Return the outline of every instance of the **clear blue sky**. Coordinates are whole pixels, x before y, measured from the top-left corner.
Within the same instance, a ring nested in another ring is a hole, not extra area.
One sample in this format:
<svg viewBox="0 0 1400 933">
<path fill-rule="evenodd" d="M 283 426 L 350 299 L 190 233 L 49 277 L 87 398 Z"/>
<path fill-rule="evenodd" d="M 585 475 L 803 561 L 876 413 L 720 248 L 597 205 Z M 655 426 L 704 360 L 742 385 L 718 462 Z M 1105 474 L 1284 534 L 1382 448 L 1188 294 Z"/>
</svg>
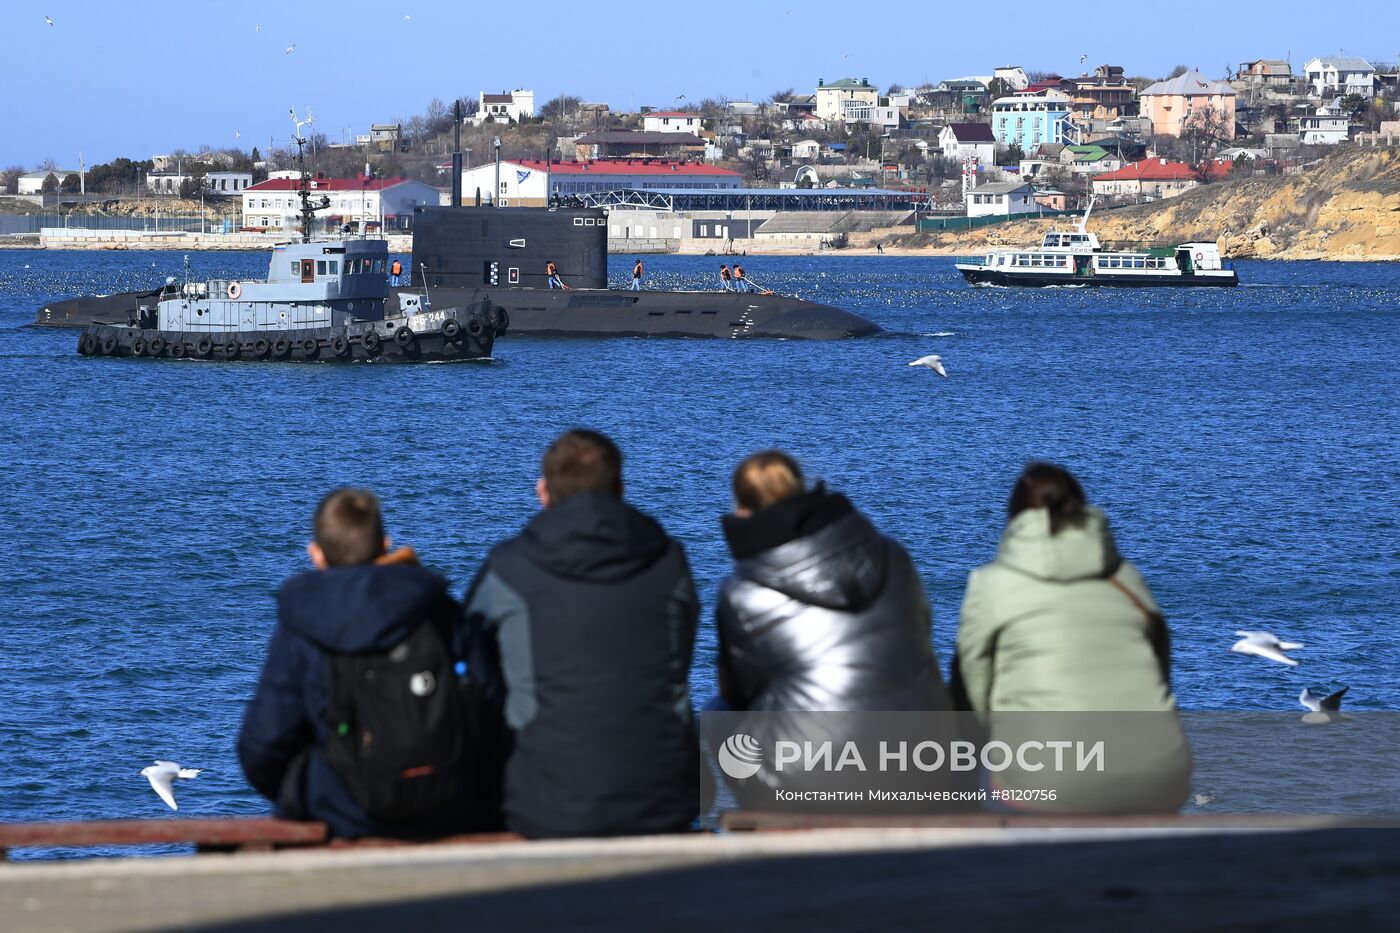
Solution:
<svg viewBox="0 0 1400 933">
<path fill-rule="evenodd" d="M 89 165 L 123 155 L 138 158 L 185 148 L 287 144 L 291 128 L 287 109 L 313 107 L 317 129 L 332 138 L 420 112 L 431 98 L 475 97 L 479 91 L 531 87 L 539 104 L 563 91 L 624 108 L 673 104 L 677 96 L 755 99 L 787 86 L 809 91 L 819 78 L 865 77 L 882 87 L 988 72 L 1002 63 L 1075 75 L 1081 61 L 1123 64 L 1130 74 L 1160 76 L 1180 62 L 1218 78 L 1229 62 L 1290 55 L 1296 70 L 1311 56 L 1339 52 L 1392 60 L 1400 56 L 1400 3 L 1241 1 L 1186 5 L 1162 3 L 1045 7 L 1000 3 L 867 3 L 784 0 L 665 2 L 528 0 L 507 5 L 468 0 L 388 0 L 384 2 L 296 0 L 125 0 L 40 0 L 3 4 L 6 87 L 0 102 L 0 167 L 53 160 L 74 167 L 81 148 Z"/>
</svg>

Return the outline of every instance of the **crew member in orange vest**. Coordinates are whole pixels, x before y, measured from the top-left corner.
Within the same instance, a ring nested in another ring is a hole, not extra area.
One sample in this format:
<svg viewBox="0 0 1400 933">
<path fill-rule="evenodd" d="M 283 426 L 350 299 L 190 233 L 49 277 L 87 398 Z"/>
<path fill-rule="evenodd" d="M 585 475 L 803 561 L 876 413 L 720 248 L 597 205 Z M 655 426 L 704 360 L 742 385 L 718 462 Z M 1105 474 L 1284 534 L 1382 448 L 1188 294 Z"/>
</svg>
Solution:
<svg viewBox="0 0 1400 933">
<path fill-rule="evenodd" d="M 548 288 L 553 289 L 558 288 L 562 289 L 566 287 L 562 282 L 559 276 L 556 264 L 552 259 L 546 263 L 546 271 L 548 279 Z"/>
<path fill-rule="evenodd" d="M 402 266 L 400 260 L 395 259 L 391 266 L 391 284 L 396 285 L 400 284 L 400 277 L 402 273 Z"/>
<path fill-rule="evenodd" d="M 721 264 L 720 275 L 722 286 L 722 290 L 727 291 L 731 291 L 733 287 L 731 272 L 727 264 Z"/>
<path fill-rule="evenodd" d="M 733 274 L 735 285 L 735 290 L 739 292 L 748 292 L 750 288 L 745 276 L 744 271 L 741 266 L 736 263 L 733 268 Z"/>
</svg>

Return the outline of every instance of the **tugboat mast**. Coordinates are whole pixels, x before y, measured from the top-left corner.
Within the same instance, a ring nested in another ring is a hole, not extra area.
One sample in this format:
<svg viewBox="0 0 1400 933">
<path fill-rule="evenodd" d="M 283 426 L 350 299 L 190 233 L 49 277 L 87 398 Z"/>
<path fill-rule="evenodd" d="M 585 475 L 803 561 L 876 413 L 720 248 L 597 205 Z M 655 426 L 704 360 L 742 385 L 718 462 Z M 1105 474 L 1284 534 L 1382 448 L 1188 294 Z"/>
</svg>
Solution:
<svg viewBox="0 0 1400 933">
<path fill-rule="evenodd" d="M 297 156 L 299 180 L 299 193 L 301 222 L 300 227 L 303 243 L 310 243 L 315 211 L 329 207 L 329 198 L 323 195 L 320 203 L 313 206 L 310 196 L 310 177 L 305 166 L 304 149 L 307 140 L 301 136 L 301 127 L 314 123 L 314 117 L 308 108 L 307 120 L 298 121 L 293 107 L 290 114 L 295 126 L 294 139 L 298 148 Z"/>
</svg>

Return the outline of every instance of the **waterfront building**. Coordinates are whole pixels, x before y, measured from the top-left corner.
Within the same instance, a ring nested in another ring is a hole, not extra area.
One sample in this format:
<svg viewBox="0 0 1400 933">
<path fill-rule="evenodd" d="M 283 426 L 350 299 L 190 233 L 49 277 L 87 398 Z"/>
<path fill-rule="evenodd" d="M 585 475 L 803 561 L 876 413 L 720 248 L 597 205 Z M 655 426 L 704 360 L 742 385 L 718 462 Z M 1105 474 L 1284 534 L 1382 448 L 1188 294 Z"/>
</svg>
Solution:
<svg viewBox="0 0 1400 933">
<path fill-rule="evenodd" d="M 967 217 L 1006 216 L 1039 212 L 1045 209 L 1037 202 L 1035 188 L 1029 183 L 1021 181 L 1010 181 L 985 184 L 969 189 L 965 198 Z"/>
<path fill-rule="evenodd" d="M 1163 158 L 1150 158 L 1133 163 L 1115 171 L 1095 176 L 1092 181 L 1093 193 L 1102 196 L 1125 197 L 1156 199 L 1174 197 L 1200 185 L 1202 170 L 1214 178 L 1223 178 L 1230 170 L 1233 164 L 1227 160 L 1212 160 L 1200 168 Z"/>
<path fill-rule="evenodd" d="M 310 192 L 314 203 L 324 197 L 329 200 L 329 208 L 317 213 L 317 220 L 328 232 L 349 224 L 354 230 L 364 230 L 375 224 L 384 230 L 410 228 L 415 206 L 436 206 L 439 202 L 438 190 L 424 183 L 403 178 L 377 178 L 363 176 L 355 178 L 315 178 L 310 181 Z M 294 233 L 300 224 L 299 178 L 276 178 L 246 187 L 241 192 L 243 229 Z"/>
<path fill-rule="evenodd" d="M 1334 98 L 1331 102 L 1317 108 L 1313 114 L 1299 117 L 1299 137 L 1302 145 L 1333 145 L 1347 141 L 1350 133 L 1350 118 L 1341 105 L 1341 98 Z"/>
<path fill-rule="evenodd" d="M 816 92 L 816 116 L 828 122 L 845 121 L 847 110 L 851 105 L 863 104 L 871 106 L 879 106 L 879 93 L 877 88 L 870 85 L 867 79 L 845 78 L 828 85 L 820 78 Z"/>
<path fill-rule="evenodd" d="M 513 91 L 496 94 L 481 91 L 478 112 L 469 119 L 475 124 L 480 125 L 488 119 L 498 123 L 504 122 L 517 123 L 534 117 L 534 94 L 533 90 L 517 89 Z"/>
<path fill-rule="evenodd" d="M 707 190 L 739 189 L 743 187 L 743 176 L 737 172 L 702 163 L 655 159 L 633 159 L 543 162 L 532 159 L 501 161 L 497 201 L 501 206 L 546 207 L 552 195 L 563 198 L 613 191 L 685 188 Z M 488 162 L 462 172 L 462 189 L 465 203 L 474 203 L 479 191 L 483 203 L 490 203 L 497 184 L 495 162 Z"/>
<path fill-rule="evenodd" d="M 960 161 L 969 158 L 975 158 L 981 166 L 992 166 L 995 162 L 996 138 L 993 134 L 991 125 L 986 123 L 950 123 L 942 129 L 937 140 L 943 158 Z"/>
<path fill-rule="evenodd" d="M 1061 93 L 1048 91 L 1040 96 L 1021 95 L 999 98 L 992 104 L 992 129 L 996 142 L 1004 146 L 1019 145 L 1024 153 L 1033 151 L 1044 143 L 1064 143 L 1070 141 L 1067 137 L 1067 125 L 1071 111 L 1069 98 Z"/>
<path fill-rule="evenodd" d="M 46 180 L 52 175 L 55 179 L 55 186 L 60 185 L 70 175 L 81 175 L 77 170 L 69 169 L 52 169 L 25 173 L 19 176 L 16 183 L 16 193 L 20 195 L 34 195 L 41 194 Z"/>
<path fill-rule="evenodd" d="M 643 115 L 643 129 L 648 132 L 665 133 L 685 133 L 700 136 L 703 129 L 702 117 L 697 114 L 678 111 L 650 112 Z"/>
<path fill-rule="evenodd" d="M 1355 94 L 1370 99 L 1374 94 L 1374 84 L 1375 68 L 1363 58 L 1338 56 L 1313 58 L 1304 65 L 1304 74 L 1313 91 L 1319 97 L 1326 98 Z"/>
<path fill-rule="evenodd" d="M 1209 119 L 1219 120 L 1218 137 L 1232 140 L 1235 135 L 1236 90 L 1228 84 L 1210 79 L 1197 71 L 1188 71 L 1177 77 L 1151 85 L 1140 93 L 1141 114 L 1150 120 L 1153 134 L 1179 137 L 1197 122 Z"/>
</svg>

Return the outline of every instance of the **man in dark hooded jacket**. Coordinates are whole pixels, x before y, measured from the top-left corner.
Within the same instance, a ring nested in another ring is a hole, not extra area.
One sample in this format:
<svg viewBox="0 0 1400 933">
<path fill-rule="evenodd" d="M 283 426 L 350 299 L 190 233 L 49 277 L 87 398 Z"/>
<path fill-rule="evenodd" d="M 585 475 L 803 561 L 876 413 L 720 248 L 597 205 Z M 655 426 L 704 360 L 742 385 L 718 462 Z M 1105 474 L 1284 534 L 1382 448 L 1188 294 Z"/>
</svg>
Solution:
<svg viewBox="0 0 1400 933">
<path fill-rule="evenodd" d="M 528 837 L 604 836 L 672 832 L 686 829 L 698 813 L 699 775 L 698 748 L 688 681 L 699 606 L 684 551 L 654 520 L 622 501 L 621 453 L 609 439 L 593 431 L 573 430 L 559 437 L 546 452 L 536 492 L 544 508 L 531 519 L 519 536 L 494 547 L 467 596 L 467 617 L 498 656 L 505 687 L 505 718 L 513 739 L 506 766 L 504 806 L 507 827 Z"/>
<path fill-rule="evenodd" d="M 278 620 L 254 697 L 247 707 L 236 751 L 251 786 L 275 803 L 277 816 L 325 821 L 333 836 L 437 836 L 478 829 L 494 829 L 490 795 L 482 792 L 480 774 L 462 786 L 460 799 L 420 819 L 387 825 L 368 817 L 322 751 L 328 737 L 326 668 L 328 655 L 389 651 L 425 622 L 439 626 L 456 658 L 470 657 L 459 604 L 448 594 L 447 581 L 420 566 L 411 548 L 389 553 L 377 499 L 365 490 L 339 489 L 326 496 L 316 513 L 314 539 L 307 549 L 317 569 L 289 578 L 278 591 Z"/>
</svg>

